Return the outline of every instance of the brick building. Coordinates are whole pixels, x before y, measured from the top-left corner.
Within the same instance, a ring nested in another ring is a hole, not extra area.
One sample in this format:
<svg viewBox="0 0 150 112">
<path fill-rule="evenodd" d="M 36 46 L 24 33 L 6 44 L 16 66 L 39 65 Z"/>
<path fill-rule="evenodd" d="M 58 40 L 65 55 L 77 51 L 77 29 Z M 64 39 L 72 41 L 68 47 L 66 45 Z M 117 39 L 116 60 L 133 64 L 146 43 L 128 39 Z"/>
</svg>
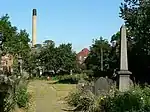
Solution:
<svg viewBox="0 0 150 112">
<path fill-rule="evenodd" d="M 85 48 L 77 54 L 77 60 L 79 64 L 82 64 L 88 56 L 89 52 L 90 51 L 86 48 Z"/>
</svg>

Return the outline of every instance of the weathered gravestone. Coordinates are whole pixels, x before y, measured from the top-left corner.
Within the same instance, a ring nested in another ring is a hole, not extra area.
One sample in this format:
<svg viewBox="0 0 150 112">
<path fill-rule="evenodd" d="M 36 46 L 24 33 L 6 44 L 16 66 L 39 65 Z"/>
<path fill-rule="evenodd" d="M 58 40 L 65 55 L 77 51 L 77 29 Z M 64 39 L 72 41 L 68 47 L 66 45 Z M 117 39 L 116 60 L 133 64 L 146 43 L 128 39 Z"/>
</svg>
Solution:
<svg viewBox="0 0 150 112">
<path fill-rule="evenodd" d="M 100 77 L 94 81 L 94 86 L 93 93 L 98 96 L 99 95 L 103 95 L 107 94 L 110 90 L 111 88 L 115 86 L 115 83 L 113 82 L 114 81 L 108 78 Z"/>
<path fill-rule="evenodd" d="M 78 84 L 77 85 L 77 89 L 80 90 L 85 91 L 83 92 L 88 92 L 89 91 L 96 95 L 96 96 L 101 95 L 105 95 L 111 90 L 109 89 L 113 89 L 115 87 L 115 83 L 112 79 L 101 77 L 97 78 L 96 80 L 92 82 L 88 82 L 84 80 L 80 80 Z"/>
</svg>

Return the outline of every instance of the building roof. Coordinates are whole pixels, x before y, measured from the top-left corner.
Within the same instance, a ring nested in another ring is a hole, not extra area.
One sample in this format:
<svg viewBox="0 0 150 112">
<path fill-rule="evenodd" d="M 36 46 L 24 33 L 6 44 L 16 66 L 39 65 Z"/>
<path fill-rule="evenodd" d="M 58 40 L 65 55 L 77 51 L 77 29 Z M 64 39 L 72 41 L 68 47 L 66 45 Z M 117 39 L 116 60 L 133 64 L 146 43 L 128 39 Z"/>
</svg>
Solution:
<svg viewBox="0 0 150 112">
<path fill-rule="evenodd" d="M 77 54 L 77 57 L 81 56 L 82 57 L 87 57 L 89 53 L 89 50 L 86 48 L 85 48 Z"/>
</svg>

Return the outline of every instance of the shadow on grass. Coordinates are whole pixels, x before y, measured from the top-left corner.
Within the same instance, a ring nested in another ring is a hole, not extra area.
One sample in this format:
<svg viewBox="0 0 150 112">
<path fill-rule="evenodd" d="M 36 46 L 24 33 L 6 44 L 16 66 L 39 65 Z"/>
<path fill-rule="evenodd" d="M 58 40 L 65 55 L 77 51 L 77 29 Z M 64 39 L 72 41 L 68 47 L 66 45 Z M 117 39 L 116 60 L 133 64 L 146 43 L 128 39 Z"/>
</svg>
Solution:
<svg viewBox="0 0 150 112">
<path fill-rule="evenodd" d="M 59 82 L 57 81 L 50 81 L 52 82 L 48 82 L 48 84 L 57 84 Z"/>
<path fill-rule="evenodd" d="M 78 82 L 79 81 L 69 80 L 71 79 L 67 79 L 65 80 L 53 81 L 47 83 L 50 84 L 77 84 Z"/>
<path fill-rule="evenodd" d="M 69 80 L 71 79 L 68 79 L 64 80 L 60 80 L 55 84 L 77 84 L 78 82 L 79 81 Z"/>
</svg>

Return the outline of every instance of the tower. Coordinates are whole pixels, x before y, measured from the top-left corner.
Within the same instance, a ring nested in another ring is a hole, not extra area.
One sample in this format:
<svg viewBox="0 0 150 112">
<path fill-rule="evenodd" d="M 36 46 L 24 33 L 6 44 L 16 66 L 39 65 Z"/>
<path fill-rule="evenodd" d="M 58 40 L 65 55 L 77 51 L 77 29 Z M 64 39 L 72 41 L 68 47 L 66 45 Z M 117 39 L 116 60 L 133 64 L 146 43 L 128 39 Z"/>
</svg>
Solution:
<svg viewBox="0 0 150 112">
<path fill-rule="evenodd" d="M 36 43 L 36 23 L 37 13 L 36 9 L 33 9 L 32 16 L 32 47 L 34 47 Z"/>
</svg>

